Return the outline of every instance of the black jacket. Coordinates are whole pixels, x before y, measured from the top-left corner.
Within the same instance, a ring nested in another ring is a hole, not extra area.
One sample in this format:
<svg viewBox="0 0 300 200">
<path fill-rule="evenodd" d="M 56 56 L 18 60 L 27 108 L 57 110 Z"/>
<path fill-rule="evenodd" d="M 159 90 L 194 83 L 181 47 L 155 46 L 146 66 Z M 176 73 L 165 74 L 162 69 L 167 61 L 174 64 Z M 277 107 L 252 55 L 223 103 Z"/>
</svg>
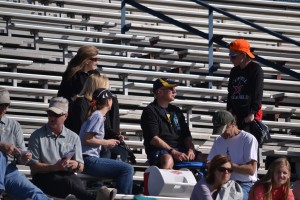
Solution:
<svg viewBox="0 0 300 200">
<path fill-rule="evenodd" d="M 238 66 L 231 69 L 228 86 L 227 110 L 229 110 L 240 119 L 244 119 L 248 114 L 256 114 L 260 110 L 263 94 L 263 86 L 264 74 L 262 69 L 260 65 L 252 61 L 243 69 Z"/>
<path fill-rule="evenodd" d="M 73 99 L 71 98 L 80 93 L 83 88 L 84 84 L 88 77 L 92 74 L 99 73 L 100 75 L 100 72 L 96 69 L 97 70 L 92 70 L 88 72 L 79 71 L 74 74 L 71 78 L 67 80 L 65 72 L 62 77 L 62 81 L 59 87 L 58 93 L 57 96 L 60 97 L 60 96 L 66 98 L 71 104 L 72 100 Z"/>
<path fill-rule="evenodd" d="M 90 103 L 90 101 L 83 97 L 79 97 L 81 98 L 76 98 L 74 102 L 71 105 L 69 110 L 69 114 L 67 119 L 65 122 L 65 126 L 76 133 L 79 134 L 81 126 L 84 122 L 86 119 Z M 116 137 L 116 135 L 119 135 L 120 129 L 119 107 L 118 101 L 117 97 L 113 97 L 113 102 L 111 110 L 106 114 L 105 127 L 105 139 L 117 138 Z"/>
<path fill-rule="evenodd" d="M 143 131 L 144 142 L 145 148 L 147 154 L 152 150 L 157 149 L 149 143 L 154 136 L 158 136 L 163 140 L 169 145 L 174 148 L 180 147 L 184 147 L 184 140 L 191 135 L 189 128 L 185 120 L 185 118 L 181 110 L 176 106 L 169 104 L 167 110 L 170 115 L 170 119 L 169 121 L 164 110 L 164 109 L 159 106 L 156 101 L 149 104 L 143 111 L 141 118 L 141 127 Z"/>
</svg>

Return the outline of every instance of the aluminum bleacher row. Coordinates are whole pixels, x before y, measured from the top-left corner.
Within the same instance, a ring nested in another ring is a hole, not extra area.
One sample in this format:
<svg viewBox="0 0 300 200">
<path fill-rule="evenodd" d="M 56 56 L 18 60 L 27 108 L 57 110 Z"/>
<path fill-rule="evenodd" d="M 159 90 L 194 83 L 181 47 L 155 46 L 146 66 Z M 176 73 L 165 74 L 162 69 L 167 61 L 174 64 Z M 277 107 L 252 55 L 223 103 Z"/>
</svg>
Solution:
<svg viewBox="0 0 300 200">
<path fill-rule="evenodd" d="M 126 5 L 126 22 L 128 30 L 125 34 L 121 34 L 121 0 L 52 0 L 30 1 L 20 0 L 19 2 L 0 0 L 0 80 L 0 85 L 6 87 L 11 92 L 12 102 L 8 115 L 21 123 L 27 141 L 33 131 L 47 121 L 45 110 L 47 109 L 49 98 L 55 96 L 63 73 L 70 59 L 81 45 L 94 45 L 100 49 L 98 68 L 109 77 L 112 91 L 118 95 L 120 106 L 121 132 L 126 135 L 128 145 L 134 150 L 140 164 L 145 165 L 146 159 L 142 144 L 143 140 L 139 123 L 142 109 L 154 99 L 151 90 L 153 80 L 159 77 L 171 78 L 181 83 L 177 88 L 177 99 L 172 103 L 183 109 L 194 139 L 195 147 L 207 155 L 213 142 L 211 118 L 214 111 L 225 108 L 229 72 L 232 67 L 228 57 L 228 50 L 214 44 L 214 62 L 217 69 L 212 77 L 208 72 L 208 41 L 185 31 L 148 14 L 141 12 L 132 6 Z M 290 134 L 299 129 L 300 111 L 299 81 L 270 67 L 262 65 L 265 74 L 263 103 L 264 121 L 269 127 L 272 135 L 272 141 L 265 144 L 261 149 L 263 157 L 259 171 L 260 175 L 265 174 L 264 163 L 265 156 L 274 155 L 279 156 L 284 155 L 292 157 L 300 152 L 300 136 Z M 240 37 L 248 39 L 255 54 L 289 68 L 300 73 L 300 63 L 298 47 L 233 20 L 215 12 L 214 17 L 214 35 L 227 42 Z M 228 0 L 226 4 L 219 0 L 206 1 L 220 8 L 299 41 L 300 37 L 299 26 L 300 4 L 284 2 Z M 138 0 L 151 8 L 188 24 L 207 33 L 208 22 L 206 9 L 190 1 L 176 0 Z M 140 181 L 144 179 L 137 171 L 133 180 Z M 131 199 L 134 197 L 118 195 L 119 199 Z"/>
</svg>

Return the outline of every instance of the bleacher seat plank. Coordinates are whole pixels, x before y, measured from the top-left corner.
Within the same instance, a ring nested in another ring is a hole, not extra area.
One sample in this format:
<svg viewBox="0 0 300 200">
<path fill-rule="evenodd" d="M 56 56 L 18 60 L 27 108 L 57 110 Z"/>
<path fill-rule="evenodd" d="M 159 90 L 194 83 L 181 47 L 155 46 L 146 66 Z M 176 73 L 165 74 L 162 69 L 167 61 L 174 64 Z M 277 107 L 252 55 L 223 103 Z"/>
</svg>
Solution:
<svg viewBox="0 0 300 200">
<path fill-rule="evenodd" d="M 108 50 L 119 51 L 123 52 L 124 51 L 133 52 L 152 53 L 170 54 L 174 53 L 174 50 L 169 49 L 165 49 L 148 47 L 142 47 L 126 45 L 120 45 L 104 43 L 88 42 L 72 40 L 66 40 L 62 39 L 50 38 L 41 37 L 36 41 L 39 43 L 43 43 L 59 45 L 66 45 L 79 47 L 85 45 L 93 45 L 93 46 L 101 48 L 103 50 Z"/>
<path fill-rule="evenodd" d="M 264 123 L 270 128 L 275 128 L 292 129 L 299 128 L 299 124 L 297 123 L 291 122 L 287 122 L 273 121 L 263 120 L 263 124 Z M 212 117 L 210 116 L 200 115 L 202 116 L 198 116 L 191 119 L 191 121 L 206 122 L 211 123 L 212 121 Z"/>
<path fill-rule="evenodd" d="M 91 37 L 107 39 L 112 39 L 116 40 L 117 39 L 122 40 L 120 39 L 133 40 L 143 40 L 146 38 L 143 36 L 132 35 L 126 34 L 109 33 L 93 31 L 82 30 L 78 30 L 65 28 L 61 28 L 45 26 L 36 25 L 32 25 L 17 23 L 13 23 L 8 26 L 9 29 L 27 30 L 40 32 L 49 33 L 63 34 L 79 36 Z"/>
<path fill-rule="evenodd" d="M 13 20 L 18 19 L 34 21 L 40 22 L 57 23 L 61 25 L 63 24 L 74 25 L 94 26 L 98 27 L 99 28 L 111 28 L 116 26 L 117 24 L 113 22 L 107 22 L 88 20 L 84 19 L 80 19 L 61 17 L 57 17 L 47 16 L 41 15 L 29 14 L 14 12 L 10 12 L 0 11 L 0 16 L 13 19 Z M 1 0 L 0 5 L 2 5 L 2 1 Z"/>
<path fill-rule="evenodd" d="M 4 58 L 0 58 L 0 64 L 11 64 L 15 65 L 24 66 L 31 65 L 33 62 L 34 61 L 28 60 L 12 59 Z"/>
<path fill-rule="evenodd" d="M 61 76 L 52 76 L 48 75 L 32 74 L 24 73 L 10 72 L 6 72 L 0 71 L 0 77 L 3 78 L 9 78 L 21 80 L 41 80 L 46 81 L 59 82 L 63 79 L 62 78 Z"/>
</svg>

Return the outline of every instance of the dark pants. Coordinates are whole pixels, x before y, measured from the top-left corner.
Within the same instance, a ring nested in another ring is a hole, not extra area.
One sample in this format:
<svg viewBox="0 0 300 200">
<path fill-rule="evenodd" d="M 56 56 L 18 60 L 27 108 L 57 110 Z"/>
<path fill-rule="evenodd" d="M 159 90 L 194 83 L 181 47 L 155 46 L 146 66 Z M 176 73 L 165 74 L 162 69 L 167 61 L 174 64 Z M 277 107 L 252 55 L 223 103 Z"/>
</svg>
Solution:
<svg viewBox="0 0 300 200">
<path fill-rule="evenodd" d="M 87 191 L 84 186 L 81 180 L 73 173 L 69 172 L 65 172 L 61 171 L 63 172 L 56 172 L 41 174 L 37 174 L 33 175 L 32 182 L 41 189 L 45 193 L 55 197 L 61 198 L 65 198 L 68 194 L 72 194 L 76 196 L 78 199 L 85 200 L 95 200 L 96 198 L 95 194 L 91 194 L 93 193 Z"/>
<path fill-rule="evenodd" d="M 113 147 L 115 148 L 109 149 L 101 149 L 100 156 L 102 158 L 107 158 L 116 159 L 118 154 L 119 156 L 120 154 L 121 159 L 123 162 L 127 162 L 128 160 L 128 153 L 124 148 L 117 146 Z"/>
</svg>

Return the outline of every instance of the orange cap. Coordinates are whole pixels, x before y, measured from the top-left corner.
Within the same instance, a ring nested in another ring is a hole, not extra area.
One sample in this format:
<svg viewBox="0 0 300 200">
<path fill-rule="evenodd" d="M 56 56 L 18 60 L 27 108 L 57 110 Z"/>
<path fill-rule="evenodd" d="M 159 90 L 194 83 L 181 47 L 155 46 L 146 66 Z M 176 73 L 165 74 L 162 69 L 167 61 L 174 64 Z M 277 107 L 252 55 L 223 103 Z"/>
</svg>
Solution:
<svg viewBox="0 0 300 200">
<path fill-rule="evenodd" d="M 248 41 L 244 39 L 237 39 L 230 43 L 229 48 L 236 51 L 241 51 L 247 53 L 247 55 L 251 58 L 255 58 L 255 56 L 251 53 L 250 49 L 250 45 Z"/>
</svg>

